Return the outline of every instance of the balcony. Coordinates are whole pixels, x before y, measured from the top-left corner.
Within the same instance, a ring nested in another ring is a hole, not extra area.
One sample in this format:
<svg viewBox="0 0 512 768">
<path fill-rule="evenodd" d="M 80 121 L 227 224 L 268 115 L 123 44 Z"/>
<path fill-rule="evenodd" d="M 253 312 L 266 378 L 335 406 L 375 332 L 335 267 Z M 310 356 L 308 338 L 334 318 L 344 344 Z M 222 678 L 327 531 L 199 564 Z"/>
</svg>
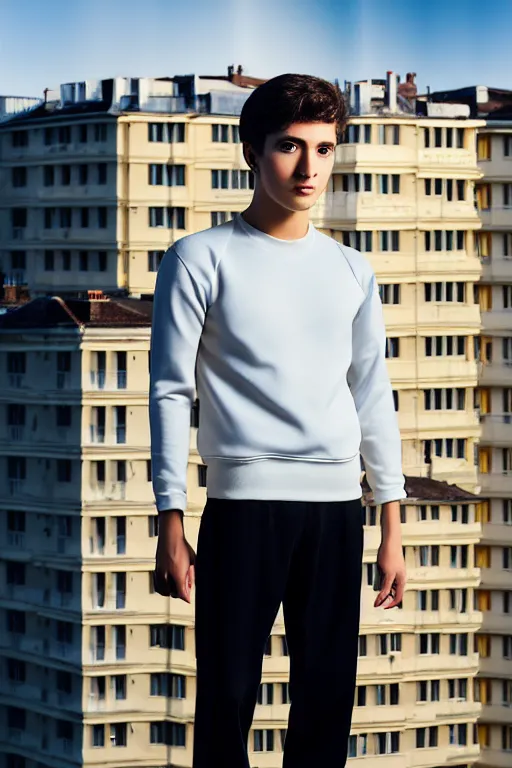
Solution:
<svg viewBox="0 0 512 768">
<path fill-rule="evenodd" d="M 475 162 L 475 156 L 473 152 L 463 148 L 441 147 L 434 148 L 424 148 L 419 150 L 418 155 L 418 163 L 421 169 L 426 167 L 446 170 L 448 168 L 453 171 L 461 171 L 460 176 L 467 178 L 470 173 L 473 178 L 480 178 L 481 172 Z"/>
<path fill-rule="evenodd" d="M 337 145 L 335 153 L 335 172 L 340 172 L 354 170 L 354 166 L 358 166 L 358 170 L 364 173 L 365 167 L 370 171 L 377 166 L 384 169 L 388 168 L 391 170 L 396 168 L 415 166 L 417 162 L 415 148 L 401 145 L 353 143 Z"/>
<path fill-rule="evenodd" d="M 458 568 L 453 568 L 445 566 L 428 566 L 424 567 L 416 567 L 408 568 L 408 584 L 418 586 L 426 584 L 430 587 L 434 588 L 434 584 L 459 586 L 476 587 L 479 585 L 481 577 L 481 569 L 476 567 Z"/>
<path fill-rule="evenodd" d="M 504 471 L 501 473 L 496 472 L 488 473 L 483 473 L 479 475 L 479 478 L 481 486 L 481 495 L 485 497 L 487 495 L 493 497 L 505 497 L 512 496 L 512 471 Z"/>
<path fill-rule="evenodd" d="M 512 309 L 494 309 L 492 310 L 481 313 L 482 331 L 489 334 L 500 331 L 512 331 Z"/>
<path fill-rule="evenodd" d="M 501 638 L 497 644 L 493 642 L 493 646 L 496 645 L 497 651 L 493 656 L 487 657 L 480 657 L 478 670 L 479 676 L 487 678 L 506 679 L 510 679 L 512 676 L 512 659 L 506 659 L 502 657 Z"/>
<path fill-rule="evenodd" d="M 512 361 L 506 361 L 502 362 L 479 364 L 479 386 L 494 386 L 509 387 L 512 379 Z"/>
<path fill-rule="evenodd" d="M 41 655 L 43 652 L 43 639 L 29 635 L 16 632 L 10 632 L 8 631 L 3 633 L 0 639 L 0 647 L 7 648 L 12 651 L 24 654 L 32 654 Z"/>
<path fill-rule="evenodd" d="M 498 523 L 483 523 L 480 544 L 499 545 L 503 545 L 504 543 L 508 543 L 512 544 L 512 524 Z M 485 569 L 482 573 L 482 580 L 484 580 L 486 572 Z"/>
<path fill-rule="evenodd" d="M 478 305 L 473 303 L 469 304 L 450 302 L 443 303 L 431 302 L 420 304 L 418 311 L 418 325 L 428 328 L 444 327 L 448 326 L 458 328 L 467 328 L 477 332 L 480 328 L 480 309 Z"/>
<path fill-rule="evenodd" d="M 512 256 L 506 257 L 493 256 L 489 261 L 483 262 L 481 278 L 483 282 L 489 282 L 494 281 L 499 283 L 512 281 Z"/>
<path fill-rule="evenodd" d="M 468 675 L 476 674 L 479 669 L 479 658 L 477 653 L 470 653 L 466 656 L 452 655 L 447 653 L 435 654 L 421 654 L 414 652 L 412 656 L 403 657 L 401 653 L 393 652 L 385 656 L 359 657 L 358 662 L 358 676 L 363 683 L 372 681 L 381 682 L 381 678 L 413 675 L 415 677 L 421 675 L 434 676 L 438 674 L 445 674 L 458 673 Z"/>
<path fill-rule="evenodd" d="M 510 589 L 512 582 L 512 574 L 510 570 L 507 570 L 500 567 L 496 567 L 494 568 L 482 568 L 482 572 L 481 587 L 500 590 Z M 509 618 L 509 628 L 512 623 Z M 490 616 L 491 614 L 486 613 L 485 615 Z"/>
<path fill-rule="evenodd" d="M 127 376 L 126 371 L 119 371 L 107 374 L 105 370 L 90 370 L 89 381 L 84 385 L 84 389 L 87 389 L 95 391 L 106 391 L 111 392 L 121 390 L 126 390 L 127 386 Z"/>
<path fill-rule="evenodd" d="M 442 221 L 450 220 L 479 222 L 478 213 L 472 200 L 458 201 L 449 201 L 445 198 L 434 196 L 424 196 L 419 199 L 417 216 L 419 220 L 423 222 Z"/>
<path fill-rule="evenodd" d="M 126 500 L 126 482 L 116 482 L 114 483 L 105 483 L 96 485 L 96 486 L 84 489 L 84 500 L 88 503 L 114 501 L 122 501 Z"/>
<path fill-rule="evenodd" d="M 510 750 L 506 751 L 495 748 L 486 747 L 482 747 L 479 765 L 483 768 L 491 767 L 494 768 L 510 768 L 512 760 L 512 753 Z"/>
<path fill-rule="evenodd" d="M 510 229 L 512 220 L 512 208 L 510 208 L 499 206 L 493 206 L 492 208 L 485 210 L 480 210 L 479 213 L 480 219 L 482 223 L 482 228 L 486 230 L 490 229 L 505 230 Z"/>
<path fill-rule="evenodd" d="M 43 598 L 43 591 L 44 590 L 23 585 L 6 584 L 1 599 L 20 603 L 24 603 L 32 605 L 41 605 Z"/>
<path fill-rule="evenodd" d="M 436 433 L 448 430 L 461 430 L 468 431 L 474 436 L 480 435 L 480 419 L 477 411 L 473 409 L 469 410 L 423 410 L 423 403 L 420 399 L 420 409 L 417 415 L 411 410 L 397 412 L 400 429 L 402 431 L 410 430 L 425 433 L 432 432 Z"/>
<path fill-rule="evenodd" d="M 512 705 L 507 703 L 501 703 L 499 700 L 490 704 L 484 705 L 482 709 L 481 721 L 495 724 L 512 726 Z"/>
<path fill-rule="evenodd" d="M 492 445 L 506 447 L 512 444 L 512 413 L 508 414 L 483 414 L 481 417 L 482 429 L 480 441 L 481 445 Z"/>
<path fill-rule="evenodd" d="M 311 216 L 313 223 L 320 228 L 335 228 L 343 223 L 349 222 L 368 223 L 385 222 L 387 226 L 407 220 L 416 219 L 416 203 L 411 196 L 403 194 L 381 194 L 370 192 L 334 192 L 323 195 L 312 209 Z"/>
</svg>

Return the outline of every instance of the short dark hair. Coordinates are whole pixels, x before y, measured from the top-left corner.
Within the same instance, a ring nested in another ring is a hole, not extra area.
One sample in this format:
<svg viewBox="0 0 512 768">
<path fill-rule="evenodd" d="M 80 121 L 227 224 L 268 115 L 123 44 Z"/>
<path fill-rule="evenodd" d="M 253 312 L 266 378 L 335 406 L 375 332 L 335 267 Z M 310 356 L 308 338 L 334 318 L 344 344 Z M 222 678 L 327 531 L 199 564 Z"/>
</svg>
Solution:
<svg viewBox="0 0 512 768">
<path fill-rule="evenodd" d="M 346 126 L 348 114 L 344 98 L 338 85 L 314 76 L 295 74 L 284 74 L 266 81 L 254 90 L 244 104 L 240 117 L 240 140 L 249 144 L 258 155 L 262 153 L 267 135 L 284 130 L 293 123 L 319 122 L 336 123 L 337 143 L 341 142 Z"/>
</svg>

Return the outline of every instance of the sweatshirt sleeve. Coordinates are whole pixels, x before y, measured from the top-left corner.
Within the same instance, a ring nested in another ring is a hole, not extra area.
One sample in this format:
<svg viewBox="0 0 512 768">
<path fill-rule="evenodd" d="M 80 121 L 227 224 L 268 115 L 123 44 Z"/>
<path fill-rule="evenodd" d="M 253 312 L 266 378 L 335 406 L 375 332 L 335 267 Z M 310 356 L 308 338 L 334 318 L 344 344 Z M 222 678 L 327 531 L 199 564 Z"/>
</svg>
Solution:
<svg viewBox="0 0 512 768">
<path fill-rule="evenodd" d="M 173 246 L 165 255 L 158 270 L 154 296 L 150 357 L 149 413 L 151 441 L 152 483 L 158 511 L 173 509 L 185 511 L 187 500 L 187 474 L 189 455 L 191 410 L 195 395 L 195 368 L 198 349 L 206 314 L 206 298 Z"/>
<path fill-rule="evenodd" d="M 347 378 L 357 409 L 362 433 L 361 452 L 365 465 L 367 480 L 373 492 L 375 504 L 406 498 L 401 456 L 401 440 L 395 411 L 391 384 L 387 370 L 385 354 L 386 335 L 381 302 L 375 275 L 372 276 L 368 292 L 353 322 L 352 359 Z"/>
</svg>

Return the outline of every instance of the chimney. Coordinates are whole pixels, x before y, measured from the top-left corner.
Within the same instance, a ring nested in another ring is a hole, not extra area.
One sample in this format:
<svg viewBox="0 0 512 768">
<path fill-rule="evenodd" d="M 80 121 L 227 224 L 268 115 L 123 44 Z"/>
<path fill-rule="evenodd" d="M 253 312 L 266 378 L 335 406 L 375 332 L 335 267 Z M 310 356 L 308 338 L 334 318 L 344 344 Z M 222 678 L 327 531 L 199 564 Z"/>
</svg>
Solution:
<svg viewBox="0 0 512 768">
<path fill-rule="evenodd" d="M 102 290 L 89 290 L 88 289 L 87 294 L 88 301 L 105 301 L 109 299 L 104 295 Z"/>
<path fill-rule="evenodd" d="M 238 65 L 237 72 L 238 76 L 240 76 L 241 77 L 243 73 L 243 69 L 242 65 Z"/>
<path fill-rule="evenodd" d="M 234 73 L 234 65 L 230 65 L 229 67 L 228 65 L 228 79 L 231 80 L 232 80 Z"/>
<path fill-rule="evenodd" d="M 393 113 L 397 112 L 397 104 L 398 82 L 398 76 L 392 71 L 387 71 L 387 77 L 386 96 L 385 103 L 388 109 Z"/>
</svg>

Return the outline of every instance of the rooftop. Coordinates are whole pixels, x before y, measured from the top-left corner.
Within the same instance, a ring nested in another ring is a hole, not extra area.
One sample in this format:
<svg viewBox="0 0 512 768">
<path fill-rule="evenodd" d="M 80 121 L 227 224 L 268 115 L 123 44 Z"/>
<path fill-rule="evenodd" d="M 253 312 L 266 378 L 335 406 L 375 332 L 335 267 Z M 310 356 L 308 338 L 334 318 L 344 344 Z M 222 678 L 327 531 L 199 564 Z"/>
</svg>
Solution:
<svg viewBox="0 0 512 768">
<path fill-rule="evenodd" d="M 152 317 L 152 301 L 124 298 L 113 298 L 65 299 L 55 296 L 37 298 L 11 309 L 0 317 L 0 330 L 34 330 L 69 327 L 84 328 L 113 328 L 150 327 Z"/>
<path fill-rule="evenodd" d="M 405 487 L 408 499 L 416 501 L 442 503 L 465 503 L 478 502 L 481 498 L 455 485 L 446 482 L 424 477 L 405 476 Z M 365 475 L 362 482 L 363 495 L 369 504 L 372 500 L 372 493 Z"/>
</svg>

